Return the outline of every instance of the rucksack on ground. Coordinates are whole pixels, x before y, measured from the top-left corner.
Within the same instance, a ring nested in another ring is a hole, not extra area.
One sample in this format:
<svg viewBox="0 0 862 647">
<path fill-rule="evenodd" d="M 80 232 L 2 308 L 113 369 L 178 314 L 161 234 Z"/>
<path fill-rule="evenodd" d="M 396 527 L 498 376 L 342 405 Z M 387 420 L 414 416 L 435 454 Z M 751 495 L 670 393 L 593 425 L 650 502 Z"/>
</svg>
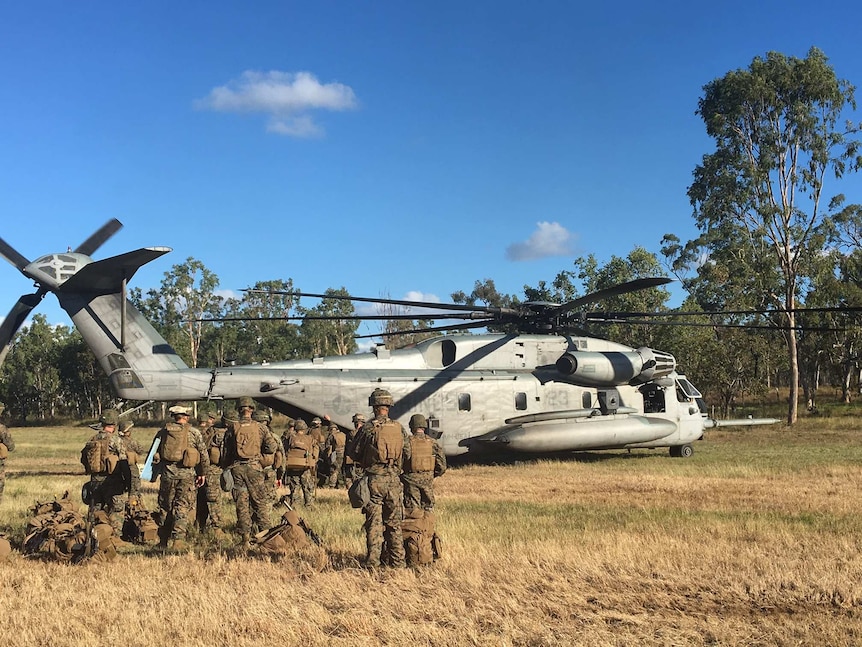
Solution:
<svg viewBox="0 0 862 647">
<path fill-rule="evenodd" d="M 435 518 L 433 512 L 427 512 L 419 507 L 409 510 L 405 510 L 405 517 L 402 523 L 402 536 L 404 544 L 406 562 L 408 566 L 423 566 L 432 564 L 436 556 L 433 544 L 435 536 Z M 442 550 L 442 542 L 438 540 L 438 550 Z"/>
</svg>

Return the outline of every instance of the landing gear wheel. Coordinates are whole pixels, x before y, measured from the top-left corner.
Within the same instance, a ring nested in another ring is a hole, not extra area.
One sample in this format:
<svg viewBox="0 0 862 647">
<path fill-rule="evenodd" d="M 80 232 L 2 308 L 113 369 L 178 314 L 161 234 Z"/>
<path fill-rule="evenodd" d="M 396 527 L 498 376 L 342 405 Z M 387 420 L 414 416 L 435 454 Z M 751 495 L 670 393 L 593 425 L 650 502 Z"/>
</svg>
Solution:
<svg viewBox="0 0 862 647">
<path fill-rule="evenodd" d="M 681 458 L 688 458 L 692 456 L 694 451 L 692 445 L 687 444 L 680 446 L 673 446 L 669 448 L 669 453 L 671 457 Z"/>
</svg>

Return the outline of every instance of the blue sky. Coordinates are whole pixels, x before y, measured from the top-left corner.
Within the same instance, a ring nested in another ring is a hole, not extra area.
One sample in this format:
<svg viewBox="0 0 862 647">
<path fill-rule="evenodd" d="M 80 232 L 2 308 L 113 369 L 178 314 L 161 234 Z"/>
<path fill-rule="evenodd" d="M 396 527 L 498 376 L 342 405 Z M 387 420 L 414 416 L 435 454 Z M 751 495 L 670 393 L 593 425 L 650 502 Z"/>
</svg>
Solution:
<svg viewBox="0 0 862 647">
<path fill-rule="evenodd" d="M 685 241 L 697 235 L 686 193 L 695 164 L 713 147 L 695 111 L 703 84 L 772 50 L 802 57 L 813 44 L 825 51 L 840 77 L 862 84 L 857 28 L 862 12 L 854 3 L 732 2 L 715 3 L 667 2 L 580 5 L 574 2 L 290 2 L 2 3 L 0 16 L 0 236 L 29 258 L 76 246 L 112 216 L 126 226 L 95 255 L 98 259 L 142 246 L 165 245 L 175 250 L 138 272 L 132 286 L 154 288 L 168 269 L 192 255 L 218 275 L 223 289 L 237 291 L 261 280 L 292 278 L 298 287 L 313 292 L 343 286 L 356 295 L 447 299 L 454 290 L 470 291 L 476 279 L 493 278 L 501 291 L 515 293 L 572 267 L 573 258 L 593 252 L 600 262 L 628 254 L 636 244 L 658 253 L 662 235 L 672 231 Z M 0 318 L 31 285 L 6 263 L 0 277 Z M 862 203 L 862 179 L 855 177 L 831 187 Z M 40 308 L 55 323 L 69 323 L 50 295 Z"/>
</svg>

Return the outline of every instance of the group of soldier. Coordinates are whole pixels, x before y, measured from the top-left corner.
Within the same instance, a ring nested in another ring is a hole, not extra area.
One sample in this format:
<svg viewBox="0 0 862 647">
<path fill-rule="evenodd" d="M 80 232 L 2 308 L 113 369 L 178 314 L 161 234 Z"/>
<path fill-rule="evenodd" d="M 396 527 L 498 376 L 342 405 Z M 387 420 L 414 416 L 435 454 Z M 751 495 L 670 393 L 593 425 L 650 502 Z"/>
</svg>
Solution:
<svg viewBox="0 0 862 647">
<path fill-rule="evenodd" d="M 434 506 L 433 479 L 446 471 L 446 458 L 437 442 L 426 434 L 427 420 L 419 413 L 410 418 L 410 433 L 388 415 L 393 402 L 390 392 L 377 388 L 368 399 L 375 415 L 368 421 L 361 412 L 353 416 L 354 428 L 346 433 L 326 419 L 314 417 L 310 426 L 301 418 L 292 421 L 280 439 L 272 432 L 270 413 L 255 408 L 253 398 L 241 397 L 235 410 L 227 409 L 219 420 L 210 412 L 198 417 L 197 426 L 191 425 L 192 406 L 181 403 L 168 408 L 170 419 L 157 433 L 150 448 L 152 473 L 143 475 L 153 481 L 159 478 L 157 521 L 161 546 L 181 550 L 187 548 L 187 534 L 192 524 L 219 537 L 224 535 L 219 503 L 223 491 L 231 493 L 236 509 L 236 529 L 242 546 L 249 547 L 254 533 L 269 530 L 271 510 L 281 501 L 313 507 L 317 486 L 344 487 L 367 485 L 368 497 L 364 503 L 366 546 L 365 566 L 405 566 L 405 552 L 401 530 L 402 518 L 431 518 Z M 109 409 L 101 416 L 99 428 L 82 450 L 82 462 L 91 479 L 82 492 L 91 510 L 104 510 L 119 536 L 129 502 L 140 500 L 140 476 L 137 466 L 144 456 L 144 448 L 131 436 L 130 425 L 120 429 L 118 412 Z M 279 500 L 277 492 L 284 485 L 289 493 Z M 2 493 L 2 459 L 0 459 L 0 497 Z"/>
</svg>

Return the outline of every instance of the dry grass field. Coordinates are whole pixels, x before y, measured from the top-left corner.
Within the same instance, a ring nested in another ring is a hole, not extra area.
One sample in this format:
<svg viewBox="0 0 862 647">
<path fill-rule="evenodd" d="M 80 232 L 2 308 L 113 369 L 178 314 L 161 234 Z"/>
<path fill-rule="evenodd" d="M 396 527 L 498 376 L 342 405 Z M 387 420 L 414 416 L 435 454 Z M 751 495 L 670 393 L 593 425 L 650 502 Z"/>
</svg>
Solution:
<svg viewBox="0 0 862 647">
<path fill-rule="evenodd" d="M 691 459 L 670 459 L 664 451 L 590 453 L 557 459 L 455 467 L 437 481 L 439 524 L 447 554 L 432 569 L 368 572 L 357 567 L 364 545 L 361 513 L 350 508 L 344 491 L 321 490 L 317 508 L 301 514 L 326 541 L 327 557 L 311 552 L 274 562 L 195 535 L 195 551 L 174 556 L 138 546 L 111 562 L 71 566 L 31 561 L 18 554 L 0 566 L 0 634 L 6 647 L 46 645 L 227 645 L 862 645 L 862 432 L 853 416 L 810 418 L 791 430 L 781 426 L 709 432 Z M 13 429 L 19 449 L 9 458 L 6 497 L 0 506 L 0 530 L 20 542 L 30 504 L 70 489 L 77 495 L 85 478 L 76 458 L 87 428 Z M 147 485 L 146 503 L 154 507 L 154 485 Z M 224 500 L 226 518 L 233 519 L 229 498 Z M 136 430 L 141 440 L 150 437 L 149 430 Z"/>
</svg>

